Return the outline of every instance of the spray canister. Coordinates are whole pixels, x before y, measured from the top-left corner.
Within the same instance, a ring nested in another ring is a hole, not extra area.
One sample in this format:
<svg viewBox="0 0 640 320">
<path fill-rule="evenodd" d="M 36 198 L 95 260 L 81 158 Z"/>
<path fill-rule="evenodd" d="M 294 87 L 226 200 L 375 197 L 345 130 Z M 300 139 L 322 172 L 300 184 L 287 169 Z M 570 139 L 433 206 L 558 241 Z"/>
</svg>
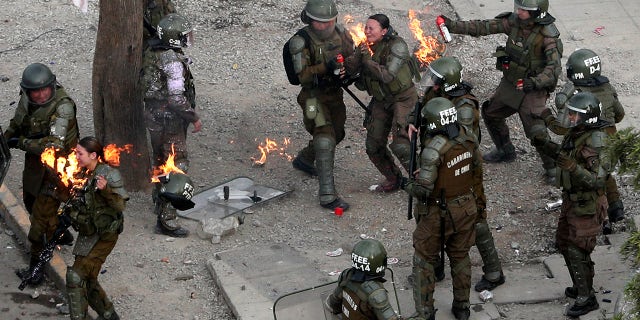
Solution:
<svg viewBox="0 0 640 320">
<path fill-rule="evenodd" d="M 339 75 L 343 66 L 344 60 L 344 58 L 342 54 L 337 54 L 335 60 L 336 58 L 337 67 L 334 71 L 334 75 Z"/>
<path fill-rule="evenodd" d="M 451 35 L 447 27 L 446 27 L 444 18 L 442 16 L 438 16 L 436 19 L 436 23 L 439 30 L 445 42 L 449 43 L 452 39 Z"/>
</svg>

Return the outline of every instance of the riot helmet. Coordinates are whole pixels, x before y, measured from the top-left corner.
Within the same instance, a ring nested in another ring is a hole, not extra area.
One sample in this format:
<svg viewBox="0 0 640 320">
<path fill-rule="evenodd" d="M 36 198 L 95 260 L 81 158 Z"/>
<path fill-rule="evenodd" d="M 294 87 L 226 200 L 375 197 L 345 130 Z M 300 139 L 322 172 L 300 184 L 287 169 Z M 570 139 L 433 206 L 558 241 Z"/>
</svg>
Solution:
<svg viewBox="0 0 640 320">
<path fill-rule="evenodd" d="M 173 207 L 179 210 L 185 210 L 193 208 L 195 204 L 192 200 L 194 189 L 192 181 L 187 175 L 179 172 L 172 171 L 165 175 L 158 178 L 162 184 L 158 196 L 171 203 Z"/>
<path fill-rule="evenodd" d="M 543 18 L 546 16 L 549 6 L 549 0 L 514 0 L 514 12 L 518 9 L 529 11 L 532 18 Z"/>
<path fill-rule="evenodd" d="M 427 82 L 424 86 L 428 87 L 436 85 L 438 86 L 438 90 L 443 93 L 449 93 L 461 87 L 462 83 L 462 65 L 456 57 L 441 57 L 431 62 L 428 67 L 428 74 L 421 80 Z"/>
<path fill-rule="evenodd" d="M 447 132 L 447 126 L 457 125 L 457 110 L 451 101 L 443 97 L 437 97 L 429 100 L 425 106 L 421 109 L 422 121 L 422 127 L 427 133 L 432 134 L 443 132 Z"/>
<path fill-rule="evenodd" d="M 193 30 L 191 25 L 187 19 L 176 13 L 170 13 L 161 19 L 157 26 L 157 34 L 162 44 L 168 47 L 177 49 L 191 46 L 193 43 Z"/>
<path fill-rule="evenodd" d="M 301 13 L 301 19 L 303 23 L 309 24 L 313 20 L 323 22 L 328 22 L 337 18 L 338 13 L 336 4 L 334 0 L 308 0 L 304 8 Z"/>
<path fill-rule="evenodd" d="M 565 107 L 560 110 L 558 117 L 561 125 L 566 128 L 573 128 L 582 125 L 589 126 L 598 123 L 601 112 L 601 103 L 591 92 L 579 92 L 574 95 L 565 103 Z"/>
<path fill-rule="evenodd" d="M 48 67 L 41 63 L 32 63 L 24 69 L 20 84 L 21 89 L 25 92 L 30 103 L 41 105 L 47 104 L 55 98 L 55 89 L 56 77 Z M 47 87 L 51 87 L 51 92 L 50 96 L 45 101 L 32 101 L 29 92 L 34 90 L 38 90 Z"/>
<path fill-rule="evenodd" d="M 587 49 L 578 49 L 571 54 L 567 60 L 566 67 L 567 76 L 572 82 L 579 81 L 586 81 L 600 76 L 601 72 L 601 59 L 594 51 Z"/>
<path fill-rule="evenodd" d="M 379 277 L 383 277 L 387 266 L 387 254 L 385 248 L 378 240 L 372 239 L 365 239 L 357 243 L 354 247 L 351 254 L 352 266 L 356 271 L 360 271 L 367 275 L 369 279 Z"/>
</svg>

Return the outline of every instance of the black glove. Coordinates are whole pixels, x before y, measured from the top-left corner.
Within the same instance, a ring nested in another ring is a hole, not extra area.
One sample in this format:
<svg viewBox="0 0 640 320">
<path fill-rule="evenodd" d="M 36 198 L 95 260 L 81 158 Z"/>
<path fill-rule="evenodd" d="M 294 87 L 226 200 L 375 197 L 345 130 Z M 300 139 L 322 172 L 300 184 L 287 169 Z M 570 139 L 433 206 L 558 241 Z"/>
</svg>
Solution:
<svg viewBox="0 0 640 320">
<path fill-rule="evenodd" d="M 410 182 L 408 178 L 403 176 L 403 177 L 400 178 L 400 188 L 403 190 L 405 190 L 406 187 L 409 183 Z"/>
<path fill-rule="evenodd" d="M 340 66 L 336 60 L 336 57 L 335 57 L 331 59 L 326 63 L 327 72 L 332 73 L 337 69 L 339 69 L 343 66 Z"/>
<path fill-rule="evenodd" d="M 18 137 L 14 137 L 7 140 L 7 144 L 9 148 L 17 148 L 20 140 Z"/>
<path fill-rule="evenodd" d="M 556 160 L 557 167 L 558 167 L 564 170 L 571 172 L 575 171 L 577 167 L 577 164 L 575 160 L 567 156 L 563 153 L 561 153 Z"/>
<path fill-rule="evenodd" d="M 444 23 L 446 27 L 447 25 L 447 28 L 451 28 L 452 27 L 452 23 L 453 21 L 451 19 L 444 15 L 439 15 L 444 19 Z"/>
<path fill-rule="evenodd" d="M 525 78 L 523 81 L 523 91 L 528 93 L 536 89 L 535 84 L 532 79 L 528 78 Z"/>
</svg>

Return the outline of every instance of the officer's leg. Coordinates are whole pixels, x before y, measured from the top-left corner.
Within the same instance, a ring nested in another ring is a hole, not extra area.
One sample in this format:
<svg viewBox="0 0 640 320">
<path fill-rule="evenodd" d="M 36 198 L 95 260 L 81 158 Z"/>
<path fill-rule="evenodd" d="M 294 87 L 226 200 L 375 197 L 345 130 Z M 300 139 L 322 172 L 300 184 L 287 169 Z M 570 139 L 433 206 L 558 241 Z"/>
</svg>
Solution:
<svg viewBox="0 0 640 320">
<path fill-rule="evenodd" d="M 509 134 L 509 130 L 505 120 L 508 116 L 509 111 L 505 105 L 495 99 L 492 99 L 482 104 L 481 112 L 485 125 L 490 136 L 495 145 L 495 149 L 488 153 L 483 155 L 483 159 L 487 162 L 509 162 L 515 160 L 516 158 L 515 148 L 511 142 Z"/>
<path fill-rule="evenodd" d="M 417 99 L 416 93 L 412 93 L 407 100 L 395 103 L 394 102 L 393 109 L 394 107 L 391 131 L 392 137 L 392 141 L 390 145 L 391 150 L 402 166 L 410 175 L 409 168 L 411 157 L 411 146 L 407 129 L 408 125 L 407 120 L 409 115 L 414 109 Z"/>
<path fill-rule="evenodd" d="M 177 211 L 168 201 L 158 194 L 155 206 L 155 210 L 157 217 L 156 232 L 162 234 L 174 237 L 186 237 L 189 235 L 189 231 L 180 226 Z M 181 141 L 182 137 L 174 137 L 174 139 L 170 139 L 163 145 L 164 158 L 168 159 L 171 153 L 173 153 L 175 166 L 187 174 L 189 167 L 188 155 L 186 149 L 186 145 L 185 141 Z"/>
<path fill-rule="evenodd" d="M 577 291 L 577 296 L 575 302 L 567 311 L 567 315 L 574 317 L 582 315 L 599 308 L 599 306 L 595 296 L 595 292 L 593 288 L 594 266 L 589 253 L 584 250 L 572 245 L 567 249 L 567 256 L 570 261 L 570 268 L 569 270 L 573 275 L 572 279 L 576 282 L 574 284 Z"/>
<path fill-rule="evenodd" d="M 88 307 L 87 295 L 86 282 L 72 267 L 68 267 L 66 275 L 66 286 L 69 308 L 70 318 L 73 320 L 83 320 L 88 319 L 87 315 Z"/>
<path fill-rule="evenodd" d="M 94 309 L 99 316 L 96 320 L 116 320 L 120 319 L 118 315 L 115 311 L 113 304 L 100 284 L 96 279 L 91 279 L 87 281 L 87 288 L 88 302 L 90 306 Z"/>
<path fill-rule="evenodd" d="M 60 202 L 54 198 L 41 194 L 35 198 L 33 206 L 33 212 L 30 216 L 30 220 L 31 224 L 28 235 L 28 239 L 31 243 L 30 252 L 30 260 L 29 267 L 21 270 L 16 270 L 16 274 L 23 280 L 35 271 L 35 275 L 29 280 L 28 284 L 34 286 L 41 284 L 44 279 L 44 272 L 46 265 L 38 270 L 33 270 L 38 262 L 41 251 L 44 249 L 45 241 L 50 240 L 58 224 L 57 213 L 57 209 Z"/>
<path fill-rule="evenodd" d="M 315 161 L 315 150 L 312 139 L 308 141 L 308 145 L 299 151 L 296 157 L 292 162 L 292 166 L 296 169 L 306 173 L 311 176 L 317 176 L 317 171 L 314 165 Z M 310 96 L 306 90 L 302 90 L 298 95 L 297 100 L 302 112 L 303 122 L 305 129 L 309 134 L 313 135 L 315 128 L 315 120 L 308 118 L 305 112 L 307 100 Z"/>
<path fill-rule="evenodd" d="M 349 209 L 349 204 L 345 202 L 336 195 L 334 180 L 334 175 L 333 171 L 334 167 L 335 143 L 332 137 L 327 134 L 321 133 L 314 136 L 314 144 L 319 183 L 319 197 L 320 203 L 324 208 L 334 209 L 340 206 L 345 211 Z"/>
<path fill-rule="evenodd" d="M 541 115 L 546 108 L 545 104 L 548 97 L 548 94 L 543 90 L 531 92 L 526 94 L 519 110 L 519 115 L 526 135 L 530 140 L 533 146 L 533 140 L 536 136 L 543 140 L 550 140 L 545 122 L 541 119 Z M 556 166 L 554 158 L 553 158 L 546 154 L 538 147 L 535 147 L 542 161 L 545 172 L 547 183 L 551 184 L 555 184 L 556 174 Z"/>
<path fill-rule="evenodd" d="M 451 266 L 453 293 L 452 312 L 457 320 L 467 320 L 470 315 L 470 301 L 471 269 L 470 259 L 468 254 L 463 258 L 457 257 L 458 254 L 449 255 Z"/>
<path fill-rule="evenodd" d="M 484 274 L 479 282 L 475 284 L 475 289 L 478 293 L 484 290 L 492 290 L 506 281 L 502 271 L 501 264 L 494 242 L 494 239 L 487 223 L 485 219 L 483 221 L 475 224 L 476 235 L 475 244 L 483 260 L 483 267 L 482 267 Z"/>
<path fill-rule="evenodd" d="M 383 174 L 386 180 L 375 189 L 379 192 L 391 192 L 399 189 L 400 178 L 401 174 L 400 170 L 397 166 L 387 146 L 388 142 L 388 136 L 391 129 L 391 115 L 385 109 L 385 104 L 379 103 L 371 103 L 369 107 L 371 111 L 371 120 L 366 127 L 367 131 L 367 136 L 365 141 L 366 153 L 371 161 L 381 174 Z"/>
<path fill-rule="evenodd" d="M 429 263 L 416 252 L 413 259 L 413 276 L 414 280 L 413 293 L 414 301 L 417 315 L 424 317 L 426 319 L 435 319 L 434 299 L 433 295 L 435 290 L 435 278 L 433 265 Z"/>
</svg>

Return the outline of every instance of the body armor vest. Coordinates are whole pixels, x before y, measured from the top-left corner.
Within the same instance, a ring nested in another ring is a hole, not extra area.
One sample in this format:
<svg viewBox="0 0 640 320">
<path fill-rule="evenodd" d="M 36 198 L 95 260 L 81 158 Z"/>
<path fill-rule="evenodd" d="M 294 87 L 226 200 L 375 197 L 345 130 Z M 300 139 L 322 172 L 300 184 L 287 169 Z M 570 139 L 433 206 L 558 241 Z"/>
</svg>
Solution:
<svg viewBox="0 0 640 320">
<path fill-rule="evenodd" d="M 302 29 L 308 34 L 310 40 L 306 47 L 309 55 L 307 58 L 307 65 L 312 65 L 325 64 L 332 59 L 338 54 L 342 54 L 345 50 L 343 50 L 343 35 L 345 31 L 340 26 L 336 25 L 334 33 L 327 39 L 321 39 L 315 34 L 310 26 L 306 26 Z M 329 72 L 322 75 L 316 75 L 317 78 L 314 81 L 313 87 L 340 87 L 340 81 Z"/>
<path fill-rule="evenodd" d="M 454 139 L 450 139 L 439 151 L 442 161 L 438 169 L 438 174 L 431 197 L 440 196 L 444 189 L 444 194 L 446 199 L 457 197 L 468 193 L 472 191 L 473 183 L 473 178 L 472 171 L 473 167 L 474 143 L 463 135 Z"/>
<path fill-rule="evenodd" d="M 75 109 L 75 105 L 61 86 L 56 86 L 55 95 L 54 99 L 46 105 L 42 106 L 29 106 L 28 98 L 26 97 L 26 93 L 22 92 L 19 104 L 13 119 L 19 127 L 21 132 L 27 138 L 36 136 L 49 135 L 53 120 L 52 118 L 56 112 L 59 104 L 64 100 L 68 100 L 68 102 L 74 105 L 74 111 Z M 32 109 L 31 115 L 29 112 L 30 108 Z"/>
<path fill-rule="evenodd" d="M 544 26 L 539 24 L 535 25 L 528 35 L 525 37 L 524 29 L 520 27 L 515 14 L 511 14 L 509 18 L 509 22 L 512 28 L 507 40 L 504 50 L 509 58 L 508 68 L 500 68 L 506 80 L 515 85 L 518 79 L 522 79 L 537 75 L 543 70 L 546 65 L 546 58 L 543 46 L 543 36 L 540 32 Z"/>
<path fill-rule="evenodd" d="M 391 100 L 396 95 L 414 86 L 412 79 L 414 79 L 409 60 L 403 60 L 402 65 L 392 81 L 388 83 L 384 83 L 380 80 L 375 78 L 365 69 L 362 75 L 364 79 L 364 84 L 369 95 L 373 96 L 375 100 L 380 101 Z M 403 40 L 394 36 L 389 38 L 384 39 L 372 47 L 373 53 L 371 60 L 381 65 L 387 65 L 393 57 L 391 51 L 394 42 Z M 401 59 L 397 57 L 395 59 Z"/>
<path fill-rule="evenodd" d="M 361 289 L 361 285 L 356 284 L 355 282 L 349 281 L 343 288 L 342 311 L 343 319 L 358 320 L 376 319 L 375 315 L 369 306 L 367 301 L 368 297 L 365 292 Z"/>
</svg>

